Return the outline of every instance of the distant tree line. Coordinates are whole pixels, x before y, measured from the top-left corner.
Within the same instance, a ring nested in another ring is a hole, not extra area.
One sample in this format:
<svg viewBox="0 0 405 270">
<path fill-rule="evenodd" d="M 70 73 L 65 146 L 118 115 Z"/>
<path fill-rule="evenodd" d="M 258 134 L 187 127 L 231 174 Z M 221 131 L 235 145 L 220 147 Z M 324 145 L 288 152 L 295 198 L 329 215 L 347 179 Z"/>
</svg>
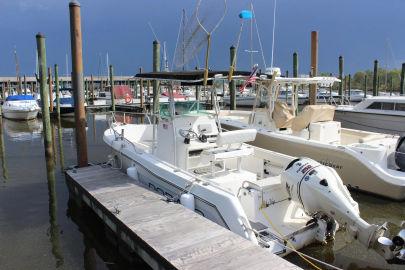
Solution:
<svg viewBox="0 0 405 270">
<path fill-rule="evenodd" d="M 400 86 L 400 79 L 401 69 L 393 69 L 389 70 L 382 68 L 378 68 L 377 84 L 379 91 L 384 91 L 388 92 L 392 90 L 394 92 L 399 92 Z M 373 86 L 373 82 L 374 74 L 373 70 L 366 70 L 364 71 L 359 71 L 351 75 L 351 89 L 359 89 L 364 90 L 365 86 L 365 76 L 367 76 L 367 90 L 372 92 Z M 345 74 L 343 79 L 344 81 L 344 89 L 347 90 L 349 86 L 348 78 L 350 74 Z M 329 76 L 333 73 L 323 72 L 319 76 Z M 339 88 L 339 83 L 335 83 L 333 89 L 336 90 Z M 335 75 L 336 77 L 339 75 Z"/>
</svg>

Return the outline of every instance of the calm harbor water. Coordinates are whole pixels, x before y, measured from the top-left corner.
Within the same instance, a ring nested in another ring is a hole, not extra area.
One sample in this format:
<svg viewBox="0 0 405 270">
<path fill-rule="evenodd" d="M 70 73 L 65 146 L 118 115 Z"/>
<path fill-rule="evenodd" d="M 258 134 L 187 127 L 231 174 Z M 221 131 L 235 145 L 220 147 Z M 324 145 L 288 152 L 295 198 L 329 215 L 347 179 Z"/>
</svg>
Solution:
<svg viewBox="0 0 405 270">
<path fill-rule="evenodd" d="M 105 236 L 104 229 L 95 216 L 78 208 L 70 199 L 65 183 L 63 169 L 76 163 L 76 158 L 73 122 L 63 120 L 59 130 L 57 124 L 53 125 L 55 160 L 45 160 L 42 136 L 42 121 L 18 122 L 2 119 L 0 132 L 0 269 L 147 269 L 146 265 L 136 259 L 131 262 L 119 252 L 117 247 L 111 242 L 111 237 Z M 405 267 L 388 265 L 372 251 L 368 251 L 356 242 L 347 243 L 344 233 L 339 233 L 334 242 L 325 246 L 313 245 L 302 250 L 305 253 L 346 269 L 404 269 Z M 405 203 L 393 202 L 368 195 L 351 193 L 359 203 L 362 216 L 369 222 L 380 223 L 387 221 L 396 224 L 405 219 Z M 105 162 L 110 152 L 102 140 L 102 134 L 108 125 L 106 115 L 89 115 L 87 132 L 89 159 L 92 163 Z M 304 268 L 310 268 L 297 255 L 291 255 L 286 258 Z M 136 254 L 130 254 L 130 257 L 136 258 Z"/>
</svg>

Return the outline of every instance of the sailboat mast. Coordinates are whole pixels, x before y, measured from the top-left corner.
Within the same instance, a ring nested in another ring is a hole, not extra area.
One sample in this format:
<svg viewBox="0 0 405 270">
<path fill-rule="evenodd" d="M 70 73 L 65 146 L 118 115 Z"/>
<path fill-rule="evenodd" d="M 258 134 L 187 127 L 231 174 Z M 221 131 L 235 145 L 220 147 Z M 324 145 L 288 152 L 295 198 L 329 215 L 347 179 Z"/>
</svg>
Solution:
<svg viewBox="0 0 405 270">
<path fill-rule="evenodd" d="M 18 57 L 15 45 L 14 47 L 14 56 L 16 71 L 16 78 L 18 82 L 18 87 L 19 93 L 22 89 L 22 84 L 20 74 L 20 69 Z"/>
<path fill-rule="evenodd" d="M 273 68 L 274 60 L 274 51 L 275 39 L 275 35 L 276 19 L 276 12 L 277 0 L 274 0 L 274 4 L 273 17 L 273 21 L 272 38 L 272 43 L 271 60 L 271 68 Z"/>
<path fill-rule="evenodd" d="M 250 21 L 250 66 L 252 69 L 253 65 L 253 19 L 254 19 L 253 17 Z M 250 5 L 250 9 L 252 14 L 253 14 L 253 4 L 251 1 Z"/>
<path fill-rule="evenodd" d="M 186 18 L 185 9 L 183 9 L 182 12 L 182 69 L 184 72 L 185 68 L 185 26 Z"/>
<path fill-rule="evenodd" d="M 109 56 L 107 51 L 106 56 L 106 62 L 107 76 L 106 80 L 107 84 L 105 85 L 108 85 L 109 77 Z"/>
<path fill-rule="evenodd" d="M 163 45 L 163 54 L 164 70 L 166 72 L 170 71 L 169 70 L 167 55 L 166 50 L 166 43 L 164 40 Z"/>
</svg>

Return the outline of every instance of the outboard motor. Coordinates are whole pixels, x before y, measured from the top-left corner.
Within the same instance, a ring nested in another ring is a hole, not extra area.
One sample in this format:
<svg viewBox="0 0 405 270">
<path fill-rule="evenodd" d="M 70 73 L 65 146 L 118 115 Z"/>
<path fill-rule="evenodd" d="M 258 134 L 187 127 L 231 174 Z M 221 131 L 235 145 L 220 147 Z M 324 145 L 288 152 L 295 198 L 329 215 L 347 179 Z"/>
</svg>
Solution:
<svg viewBox="0 0 405 270">
<path fill-rule="evenodd" d="M 400 168 L 401 171 L 405 171 L 405 135 L 401 135 L 398 140 L 396 148 L 395 157 L 395 161 L 396 165 Z"/>
<path fill-rule="evenodd" d="M 401 234 L 390 243 L 389 247 L 382 245 L 379 240 L 381 240 L 386 230 L 385 226 L 379 226 L 368 223 L 360 217 L 358 203 L 353 200 L 348 190 L 334 169 L 323 165 L 311 159 L 305 158 L 300 158 L 291 162 L 282 174 L 281 178 L 282 184 L 286 188 L 291 200 L 301 204 L 306 214 L 312 217 L 316 220 L 328 218 L 345 227 L 348 234 L 368 248 L 373 248 L 383 256 L 387 261 L 403 256 L 402 248 L 398 247 L 403 243 Z M 394 252 L 393 246 L 397 247 Z"/>
</svg>

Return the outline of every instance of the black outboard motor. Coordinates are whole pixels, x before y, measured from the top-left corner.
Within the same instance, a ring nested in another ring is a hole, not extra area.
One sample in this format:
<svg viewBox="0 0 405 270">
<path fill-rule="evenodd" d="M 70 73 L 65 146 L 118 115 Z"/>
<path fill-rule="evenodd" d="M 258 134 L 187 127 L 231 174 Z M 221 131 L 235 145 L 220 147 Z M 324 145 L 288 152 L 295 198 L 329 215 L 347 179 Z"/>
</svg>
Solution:
<svg viewBox="0 0 405 270">
<path fill-rule="evenodd" d="M 395 161 L 396 165 L 400 168 L 401 171 L 405 171 L 405 134 L 402 134 L 398 140 L 396 148 L 395 157 Z"/>
</svg>

